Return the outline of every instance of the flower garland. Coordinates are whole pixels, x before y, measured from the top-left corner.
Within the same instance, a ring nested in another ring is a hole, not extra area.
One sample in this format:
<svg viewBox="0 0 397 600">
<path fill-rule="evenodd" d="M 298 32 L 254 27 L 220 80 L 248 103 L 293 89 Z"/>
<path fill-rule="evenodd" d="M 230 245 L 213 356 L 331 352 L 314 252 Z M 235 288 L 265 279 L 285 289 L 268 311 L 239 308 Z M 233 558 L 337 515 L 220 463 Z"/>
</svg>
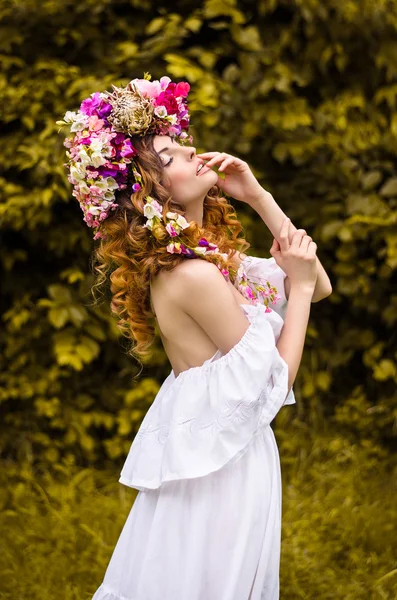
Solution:
<svg viewBox="0 0 397 600">
<path fill-rule="evenodd" d="M 188 258 L 197 258 L 204 255 L 217 255 L 222 256 L 225 260 L 229 257 L 227 253 L 220 253 L 219 247 L 203 238 L 199 239 L 198 246 L 192 248 L 179 240 L 181 232 L 190 225 L 183 216 L 175 212 L 168 211 L 164 219 L 163 212 L 163 206 L 148 195 L 146 204 L 144 206 L 144 214 L 147 220 L 143 227 L 148 228 L 156 238 L 156 228 L 162 223 L 173 241 L 168 244 L 166 248 L 169 253 L 176 253 L 183 254 Z M 263 283 L 257 284 L 246 275 L 242 262 L 239 266 L 237 272 L 233 269 L 222 268 L 221 264 L 217 262 L 217 266 L 226 280 L 230 281 L 230 274 L 234 275 L 235 279 L 235 284 L 244 297 L 248 299 L 252 305 L 263 304 L 267 307 L 265 312 L 271 312 L 269 305 L 269 301 L 274 304 L 281 299 L 277 292 L 277 288 L 266 280 L 266 287 Z"/>
</svg>

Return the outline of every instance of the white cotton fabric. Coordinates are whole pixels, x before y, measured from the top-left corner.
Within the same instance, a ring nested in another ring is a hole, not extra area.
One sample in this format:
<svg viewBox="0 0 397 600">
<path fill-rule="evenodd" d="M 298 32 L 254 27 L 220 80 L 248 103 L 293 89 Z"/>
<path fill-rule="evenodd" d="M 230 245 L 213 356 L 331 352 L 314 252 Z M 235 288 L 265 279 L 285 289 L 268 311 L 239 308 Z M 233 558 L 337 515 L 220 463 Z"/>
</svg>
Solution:
<svg viewBox="0 0 397 600">
<path fill-rule="evenodd" d="M 288 366 L 279 353 L 276 346 L 283 324 L 282 312 L 287 304 L 284 285 L 285 274 L 273 260 L 247 256 L 244 265 L 248 276 L 270 281 L 276 287 L 281 299 L 270 313 L 261 305 L 240 304 L 250 323 L 241 340 L 225 355 L 219 351 L 202 365 L 182 372 L 176 379 L 172 370 L 166 378 L 141 424 L 121 472 L 119 482 L 139 491 L 112 555 L 102 583 L 92 600 L 278 600 L 281 533 L 281 476 L 278 449 L 270 423 L 284 404 L 295 404 L 294 390 L 288 390 Z"/>
</svg>

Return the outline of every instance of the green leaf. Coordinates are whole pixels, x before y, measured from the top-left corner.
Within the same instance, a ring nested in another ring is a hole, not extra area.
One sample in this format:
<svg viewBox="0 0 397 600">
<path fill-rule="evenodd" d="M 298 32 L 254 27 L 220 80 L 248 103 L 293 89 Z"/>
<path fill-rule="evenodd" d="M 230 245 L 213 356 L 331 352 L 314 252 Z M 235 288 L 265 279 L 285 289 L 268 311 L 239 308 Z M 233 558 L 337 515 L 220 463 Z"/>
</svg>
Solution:
<svg viewBox="0 0 397 600">
<path fill-rule="evenodd" d="M 396 378 L 397 372 L 396 364 L 392 360 L 388 359 L 382 359 L 379 363 L 375 365 L 373 373 L 374 379 L 379 381 L 383 381 L 390 378 Z"/>
<path fill-rule="evenodd" d="M 69 315 L 69 311 L 65 308 L 51 308 L 48 313 L 48 318 L 52 326 L 58 329 L 62 328 L 68 320 Z"/>
</svg>

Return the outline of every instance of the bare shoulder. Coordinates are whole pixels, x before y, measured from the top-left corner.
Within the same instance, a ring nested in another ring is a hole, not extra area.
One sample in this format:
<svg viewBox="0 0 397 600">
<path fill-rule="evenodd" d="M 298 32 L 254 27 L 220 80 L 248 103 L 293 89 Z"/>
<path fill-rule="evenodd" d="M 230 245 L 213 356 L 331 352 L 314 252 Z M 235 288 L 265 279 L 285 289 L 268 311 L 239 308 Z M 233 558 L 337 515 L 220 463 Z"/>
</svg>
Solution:
<svg viewBox="0 0 397 600">
<path fill-rule="evenodd" d="M 187 259 L 178 265 L 173 271 L 173 276 L 169 278 L 175 286 L 175 290 L 177 293 L 181 291 L 187 292 L 196 290 L 197 287 L 201 287 L 206 283 L 213 283 L 214 281 L 218 281 L 220 286 L 224 282 L 227 288 L 227 284 L 222 274 L 216 265 L 206 260 L 198 259 Z"/>
<path fill-rule="evenodd" d="M 210 292 L 213 297 L 219 294 L 231 295 L 230 288 L 224 277 L 215 264 L 203 259 L 198 258 L 194 259 L 186 259 L 181 262 L 170 271 L 161 270 L 152 282 L 152 287 L 160 292 L 162 296 L 167 297 L 175 304 L 183 308 L 186 299 L 188 299 L 190 304 L 193 294 L 198 298 Z M 240 264 L 248 255 L 236 253 L 233 258 L 237 269 Z"/>
<path fill-rule="evenodd" d="M 196 285 L 204 282 L 208 277 L 223 280 L 223 276 L 215 265 L 205 260 L 195 259 L 185 259 L 170 270 L 161 269 L 151 281 L 151 287 L 162 295 L 168 297 L 174 301 L 179 297 L 181 293 L 187 293 Z"/>
</svg>

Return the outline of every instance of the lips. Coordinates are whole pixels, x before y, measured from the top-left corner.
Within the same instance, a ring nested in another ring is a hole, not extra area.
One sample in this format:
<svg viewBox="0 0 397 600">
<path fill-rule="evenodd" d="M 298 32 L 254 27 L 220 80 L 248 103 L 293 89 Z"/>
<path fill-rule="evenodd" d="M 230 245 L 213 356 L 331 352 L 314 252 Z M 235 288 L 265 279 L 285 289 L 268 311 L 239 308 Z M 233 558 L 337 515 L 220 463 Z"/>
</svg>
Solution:
<svg viewBox="0 0 397 600">
<path fill-rule="evenodd" d="M 196 169 L 196 176 L 199 176 L 204 173 L 210 170 L 210 168 L 208 167 L 206 167 L 205 161 L 201 161 L 197 168 L 199 168 L 200 164 L 202 164 L 204 165 L 199 172 L 198 174 L 197 171 Z"/>
<path fill-rule="evenodd" d="M 197 171 L 199 169 L 200 165 L 203 165 L 204 163 L 204 161 L 203 160 L 199 160 L 199 163 L 196 168 L 196 174 L 197 176 L 199 173 Z"/>
</svg>

